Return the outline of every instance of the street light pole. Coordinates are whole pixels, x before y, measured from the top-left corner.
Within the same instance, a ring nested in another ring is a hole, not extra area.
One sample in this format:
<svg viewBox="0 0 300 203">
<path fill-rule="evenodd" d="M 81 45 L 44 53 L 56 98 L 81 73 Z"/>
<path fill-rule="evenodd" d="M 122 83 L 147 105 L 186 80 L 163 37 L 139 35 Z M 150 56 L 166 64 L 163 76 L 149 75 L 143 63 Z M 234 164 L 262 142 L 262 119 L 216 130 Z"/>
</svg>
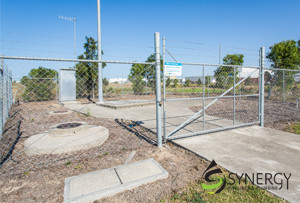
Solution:
<svg viewBox="0 0 300 203">
<path fill-rule="evenodd" d="M 75 60 L 77 58 L 76 55 L 76 23 L 77 21 L 76 17 L 71 18 L 69 17 L 59 16 L 59 20 L 60 19 L 72 22 L 74 23 L 74 56 Z"/>
</svg>

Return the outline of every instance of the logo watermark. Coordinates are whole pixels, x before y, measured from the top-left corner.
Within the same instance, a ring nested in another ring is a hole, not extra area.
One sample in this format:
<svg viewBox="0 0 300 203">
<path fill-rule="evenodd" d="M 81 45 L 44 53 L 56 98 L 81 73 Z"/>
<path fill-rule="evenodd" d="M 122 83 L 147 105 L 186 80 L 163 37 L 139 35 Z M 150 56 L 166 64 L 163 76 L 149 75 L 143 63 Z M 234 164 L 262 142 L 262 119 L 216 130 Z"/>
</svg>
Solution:
<svg viewBox="0 0 300 203">
<path fill-rule="evenodd" d="M 289 190 L 289 180 L 292 174 L 290 173 L 242 173 L 238 175 L 237 173 L 231 173 L 227 174 L 223 173 L 221 169 L 218 167 L 217 163 L 213 160 L 207 168 L 202 175 L 202 180 L 204 177 L 205 183 L 201 183 L 202 188 L 209 194 L 217 194 L 221 192 L 227 185 L 232 185 L 236 184 L 240 185 L 239 190 L 248 190 L 255 189 L 254 185 L 260 186 L 262 188 L 268 190 L 280 190 L 284 189 Z M 210 177 L 213 175 L 215 175 L 214 177 Z M 249 185 L 246 183 L 252 183 Z M 232 189 L 237 189 L 235 188 L 229 188 Z M 219 174 L 217 176 L 214 174 Z"/>
</svg>

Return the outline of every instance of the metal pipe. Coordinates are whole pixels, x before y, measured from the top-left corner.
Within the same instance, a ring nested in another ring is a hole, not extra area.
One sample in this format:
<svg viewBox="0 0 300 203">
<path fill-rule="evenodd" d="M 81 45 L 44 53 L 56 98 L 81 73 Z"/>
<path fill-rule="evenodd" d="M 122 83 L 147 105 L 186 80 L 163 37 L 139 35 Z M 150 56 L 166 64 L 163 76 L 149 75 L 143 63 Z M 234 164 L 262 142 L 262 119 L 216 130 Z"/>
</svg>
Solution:
<svg viewBox="0 0 300 203">
<path fill-rule="evenodd" d="M 69 62 L 84 62 L 97 63 L 100 61 L 98 60 L 78 59 L 68 59 L 52 58 L 48 58 L 32 57 L 28 57 L 10 56 L 0 56 L 0 59 L 6 59 L 23 60 L 29 60 L 46 61 L 52 61 Z M 112 61 L 102 60 L 102 63 L 122 64 L 138 64 L 151 65 L 155 65 L 155 62 L 147 62 L 129 61 Z"/>
<path fill-rule="evenodd" d="M 187 133 L 179 135 L 173 136 L 168 139 L 172 140 L 182 138 L 189 137 L 197 135 L 200 135 L 214 132 L 223 131 L 237 128 L 242 127 L 254 125 L 260 123 L 257 121 L 255 122 L 248 123 L 242 124 L 241 124 L 234 126 L 224 127 L 208 130 L 196 132 Z"/>
<path fill-rule="evenodd" d="M 236 90 L 235 92 L 236 87 L 235 89 L 236 83 L 236 69 L 234 66 L 234 76 L 233 77 L 234 81 L 233 96 L 233 126 L 235 126 L 235 118 L 236 120 L 235 115 L 236 117 L 235 113 L 236 114 L 235 108 L 235 104 L 236 100 L 235 102 Z"/>
<path fill-rule="evenodd" d="M 1 107 L 0 111 L 1 110 L 0 118 L 1 122 L 0 129 L 0 138 L 1 138 L 3 131 L 4 122 L 3 119 L 3 99 L 4 101 L 3 96 L 3 77 L 4 69 L 3 67 L 4 63 L 2 58 L 1 62 L 0 77 L 0 84 L 1 82 L 0 87 L 1 92 L 0 95 L 1 93 L 1 98 L 0 102 L 1 104 L 0 109 Z"/>
<path fill-rule="evenodd" d="M 262 47 L 260 49 L 260 62 L 259 79 L 259 118 L 260 126 L 263 127 L 264 127 L 264 63 L 265 53 L 265 49 L 266 48 Z"/>
<path fill-rule="evenodd" d="M 77 58 L 76 53 L 76 21 L 77 21 L 76 17 L 73 18 L 74 26 L 74 58 L 76 59 Z"/>
<path fill-rule="evenodd" d="M 264 66 L 264 70 L 268 70 L 277 71 L 285 71 L 286 69 L 272 68 L 265 68 Z M 289 72 L 299 72 L 299 70 L 292 69 L 288 69 Z"/>
<path fill-rule="evenodd" d="M 285 104 L 285 72 L 283 69 L 283 104 Z"/>
<path fill-rule="evenodd" d="M 181 63 L 183 65 L 189 65 L 204 66 L 218 66 L 229 67 L 244 68 L 259 69 L 259 67 L 249 66 L 234 65 L 230 65 L 216 64 L 212 64 L 198 63 L 182 62 L 178 62 Z"/>
<path fill-rule="evenodd" d="M 101 40 L 101 25 L 100 4 L 100 0 L 97 0 L 97 8 L 98 26 L 98 103 L 103 103 L 103 87 L 102 64 L 102 57 Z"/>
<path fill-rule="evenodd" d="M 163 38 L 163 51 L 162 49 L 163 53 L 163 124 L 164 132 L 163 130 L 164 140 L 166 144 L 166 116 L 166 89 L 165 72 L 165 52 L 166 48 L 165 43 L 166 40 L 164 36 Z"/>
<path fill-rule="evenodd" d="M 203 99 L 203 97 L 195 97 L 193 98 L 180 98 L 166 99 L 166 101 L 177 101 L 192 100 L 196 100 Z M 256 97 L 260 95 L 258 94 L 253 94 L 249 95 L 236 95 L 236 97 Z M 206 99 L 215 99 L 220 97 L 218 96 L 214 96 L 216 97 L 206 97 Z M 221 98 L 233 98 L 233 96 L 224 96 Z"/>
<path fill-rule="evenodd" d="M 203 77 L 202 75 L 203 79 L 202 77 L 203 83 L 202 81 L 203 91 L 203 97 L 202 104 L 203 118 L 203 132 L 205 129 L 205 68 L 203 65 Z"/>
<path fill-rule="evenodd" d="M 161 76 L 160 57 L 160 33 L 157 32 L 154 34 L 155 38 L 155 50 L 156 68 L 156 110 L 156 118 L 157 136 L 157 145 L 158 147 L 162 147 L 162 126 L 161 103 Z"/>
</svg>

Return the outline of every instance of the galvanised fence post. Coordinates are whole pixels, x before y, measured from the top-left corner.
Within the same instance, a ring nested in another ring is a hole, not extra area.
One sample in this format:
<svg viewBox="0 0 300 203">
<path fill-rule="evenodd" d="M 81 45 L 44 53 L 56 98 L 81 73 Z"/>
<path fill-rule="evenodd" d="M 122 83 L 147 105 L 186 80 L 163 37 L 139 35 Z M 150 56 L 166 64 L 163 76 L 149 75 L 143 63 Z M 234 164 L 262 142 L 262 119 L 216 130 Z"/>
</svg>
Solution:
<svg viewBox="0 0 300 203">
<path fill-rule="evenodd" d="M 160 33 L 157 32 L 153 35 L 155 35 L 155 53 L 156 65 L 155 63 L 156 69 L 156 111 L 156 118 L 157 136 L 157 145 L 158 147 L 162 147 L 162 124 L 161 105 L 161 77 L 160 52 Z"/>
<path fill-rule="evenodd" d="M 103 103 L 103 84 L 102 63 L 102 58 L 101 35 L 101 21 L 100 4 L 100 0 L 97 0 L 97 8 L 98 30 L 98 103 Z"/>
<path fill-rule="evenodd" d="M 282 89 L 283 93 L 282 91 L 283 95 L 283 104 L 285 104 L 285 71 L 283 70 L 282 76 L 283 74 L 282 78 L 283 76 L 282 80 L 283 79 L 282 83 L 283 85 L 283 91 Z"/>
<path fill-rule="evenodd" d="M 165 48 L 166 50 L 165 41 L 165 37 L 163 37 L 163 52 L 162 50 L 163 54 L 163 127 L 164 131 L 163 132 L 165 144 L 167 142 L 166 131 L 166 83 L 165 79 L 166 81 L 165 70 L 166 72 L 165 67 Z"/>
<path fill-rule="evenodd" d="M 260 63 L 259 80 L 259 122 L 261 127 L 264 127 L 264 65 L 265 51 L 265 47 L 261 47 L 260 50 Z"/>
<path fill-rule="evenodd" d="M 3 62 L 1 62 L 0 78 L 0 98 L 1 96 L 0 101 L 0 109 L 1 113 L 0 120 L 0 139 L 2 136 L 4 123 L 3 119 L 3 115 L 4 111 L 3 110 L 3 98 L 4 100 L 3 93 Z"/>
</svg>

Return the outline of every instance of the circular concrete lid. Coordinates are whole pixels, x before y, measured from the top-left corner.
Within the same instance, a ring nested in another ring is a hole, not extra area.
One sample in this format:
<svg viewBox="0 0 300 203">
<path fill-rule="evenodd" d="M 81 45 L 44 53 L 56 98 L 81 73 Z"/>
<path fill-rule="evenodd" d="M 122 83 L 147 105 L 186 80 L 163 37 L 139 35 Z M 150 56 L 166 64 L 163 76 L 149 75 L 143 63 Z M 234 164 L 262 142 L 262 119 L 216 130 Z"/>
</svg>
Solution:
<svg viewBox="0 0 300 203">
<path fill-rule="evenodd" d="M 24 149 L 26 154 L 30 156 L 32 155 L 55 154 L 71 153 L 77 151 L 87 149 L 101 145 L 108 139 L 109 133 L 108 129 L 104 127 L 98 126 L 88 125 L 85 123 L 75 128 L 85 127 L 84 128 L 70 135 L 64 134 L 63 135 L 55 134 L 55 130 L 51 132 L 51 129 L 46 133 L 34 135 L 27 139 L 24 144 Z M 65 130 L 71 130 L 69 129 L 62 129 Z"/>
<path fill-rule="evenodd" d="M 76 134 L 80 133 L 86 130 L 89 126 L 86 122 L 74 121 L 72 122 L 61 123 L 54 126 L 50 127 L 49 131 L 49 135 L 52 136 L 56 137 L 67 136 L 72 136 Z"/>
</svg>

